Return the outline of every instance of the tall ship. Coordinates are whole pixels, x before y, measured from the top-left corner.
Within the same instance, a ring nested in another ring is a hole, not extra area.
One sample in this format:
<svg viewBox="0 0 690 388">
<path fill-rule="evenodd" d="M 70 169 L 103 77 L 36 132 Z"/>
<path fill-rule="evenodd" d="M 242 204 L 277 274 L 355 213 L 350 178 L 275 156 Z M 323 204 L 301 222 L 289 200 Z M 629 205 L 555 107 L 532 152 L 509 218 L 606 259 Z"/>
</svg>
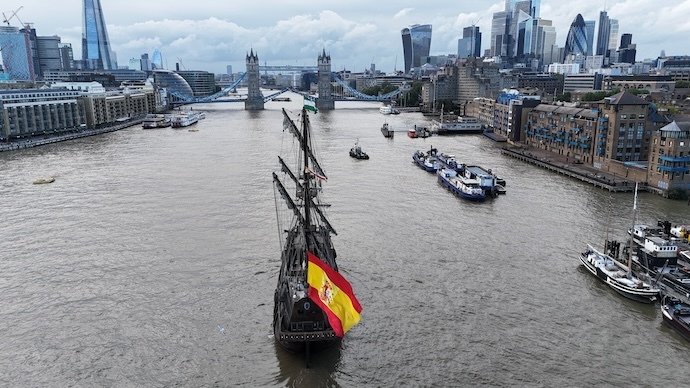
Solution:
<svg viewBox="0 0 690 388">
<path fill-rule="evenodd" d="M 340 273 L 336 260 L 336 252 L 330 236 L 337 234 L 324 212 L 327 205 L 321 199 L 322 189 L 327 177 L 312 151 L 312 140 L 308 113 L 306 108 L 301 111 L 301 127 L 297 126 L 283 108 L 283 127 L 293 135 L 297 143 L 295 161 L 296 169 L 291 169 L 282 157 L 278 158 L 282 177 L 273 172 L 273 180 L 276 191 L 284 201 L 287 212 L 288 225 L 278 225 L 281 236 L 281 265 L 274 295 L 273 329 L 276 341 L 288 350 L 305 352 L 308 361 L 310 351 L 337 344 L 348 330 L 359 322 L 362 309 L 350 285 Z M 277 204 L 278 215 L 283 207 Z M 288 188 L 294 188 L 294 197 Z"/>
</svg>

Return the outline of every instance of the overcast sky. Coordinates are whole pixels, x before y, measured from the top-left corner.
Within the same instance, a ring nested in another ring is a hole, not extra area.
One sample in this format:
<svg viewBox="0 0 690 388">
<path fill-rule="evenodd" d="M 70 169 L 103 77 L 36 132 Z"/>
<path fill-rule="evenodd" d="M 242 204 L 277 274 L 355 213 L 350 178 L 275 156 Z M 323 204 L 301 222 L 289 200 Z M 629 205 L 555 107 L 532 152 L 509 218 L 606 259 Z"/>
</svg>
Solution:
<svg viewBox="0 0 690 388">
<path fill-rule="evenodd" d="M 128 64 L 129 59 L 160 48 L 165 64 L 170 69 L 179 61 L 188 69 L 223 72 L 229 63 L 235 72 L 245 70 L 244 56 L 251 47 L 258 52 L 260 61 L 269 64 L 315 65 L 317 53 L 324 48 L 331 54 L 334 70 L 345 68 L 359 72 L 374 62 L 379 70 L 388 71 L 404 68 L 400 30 L 410 24 L 433 24 L 431 54 L 455 53 L 462 28 L 477 23 L 483 35 L 482 51 L 489 47 L 490 24 L 493 13 L 504 8 L 504 0 L 429 0 L 423 1 L 393 0 L 257 0 L 253 1 L 213 0 L 101 0 L 111 44 L 121 66 Z M 651 1 L 647 0 L 542 0 L 541 18 L 553 20 L 557 30 L 557 43 L 563 47 L 569 25 L 579 12 L 587 20 L 598 20 L 599 11 L 606 7 L 610 17 L 618 19 L 621 33 L 632 33 L 638 52 L 637 59 L 656 58 L 662 49 L 669 55 L 690 54 L 690 0 Z M 1 11 L 7 15 L 23 5 L 18 14 L 23 23 L 33 23 L 39 35 L 60 35 L 63 43 L 72 43 L 75 58 L 81 58 L 82 0 L 3 0 Z M 10 22 L 18 26 L 16 18 Z"/>
</svg>

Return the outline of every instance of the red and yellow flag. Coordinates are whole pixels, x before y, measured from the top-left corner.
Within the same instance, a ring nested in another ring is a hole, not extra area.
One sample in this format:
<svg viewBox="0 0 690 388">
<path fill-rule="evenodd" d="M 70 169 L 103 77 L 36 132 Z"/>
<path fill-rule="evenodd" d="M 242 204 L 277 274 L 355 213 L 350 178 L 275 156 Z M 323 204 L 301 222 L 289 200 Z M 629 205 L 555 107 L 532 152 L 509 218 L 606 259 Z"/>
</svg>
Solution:
<svg viewBox="0 0 690 388">
<path fill-rule="evenodd" d="M 360 321 L 360 315 L 362 308 L 354 293 L 350 284 L 343 276 L 334 270 L 320 259 L 313 253 L 308 251 L 307 256 L 308 260 L 307 279 L 309 286 L 308 296 L 315 303 L 326 313 L 330 324 L 337 336 L 341 337 Z"/>
</svg>

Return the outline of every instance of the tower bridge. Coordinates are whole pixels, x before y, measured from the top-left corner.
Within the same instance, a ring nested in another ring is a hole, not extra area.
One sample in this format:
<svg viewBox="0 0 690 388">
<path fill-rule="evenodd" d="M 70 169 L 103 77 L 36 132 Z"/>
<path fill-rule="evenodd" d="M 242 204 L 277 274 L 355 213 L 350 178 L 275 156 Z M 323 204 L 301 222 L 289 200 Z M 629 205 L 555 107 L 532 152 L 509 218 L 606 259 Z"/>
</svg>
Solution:
<svg viewBox="0 0 690 388">
<path fill-rule="evenodd" d="M 171 94 L 177 104 L 184 104 L 202 102 L 228 102 L 232 101 L 244 102 L 246 110 L 263 110 L 265 103 L 288 91 L 296 92 L 315 101 L 317 109 L 324 110 L 335 110 L 335 101 L 389 101 L 399 94 L 409 90 L 409 85 L 403 84 L 397 89 L 389 93 L 375 96 L 365 94 L 357 90 L 331 70 L 331 57 L 324 50 L 318 55 L 317 66 L 295 66 L 291 65 L 273 66 L 260 66 L 258 54 L 252 50 L 246 55 L 246 65 L 247 71 L 231 84 L 219 92 L 212 95 L 198 98 L 183 96 L 173 92 Z M 262 95 L 261 86 L 260 71 L 285 72 L 316 72 L 318 81 L 317 95 L 313 96 L 307 93 L 287 88 L 274 92 L 267 96 Z M 228 93 L 236 88 L 241 82 L 246 80 L 248 92 L 245 99 L 226 99 Z M 339 93 L 333 94 L 333 88 L 334 82 L 339 89 Z"/>
</svg>

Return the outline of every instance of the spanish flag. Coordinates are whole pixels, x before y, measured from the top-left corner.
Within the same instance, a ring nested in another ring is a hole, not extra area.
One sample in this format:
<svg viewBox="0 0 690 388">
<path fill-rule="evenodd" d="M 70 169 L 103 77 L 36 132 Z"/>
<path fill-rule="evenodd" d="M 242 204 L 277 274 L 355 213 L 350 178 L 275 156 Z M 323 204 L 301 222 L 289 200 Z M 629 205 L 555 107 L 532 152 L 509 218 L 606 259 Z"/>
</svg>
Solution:
<svg viewBox="0 0 690 388">
<path fill-rule="evenodd" d="M 351 286 L 345 278 L 308 250 L 307 255 L 308 260 L 307 281 L 309 285 L 308 296 L 315 303 L 326 313 L 330 324 L 337 336 L 341 337 L 360 321 L 360 315 L 362 308 L 359 302 L 355 296 Z"/>
</svg>

